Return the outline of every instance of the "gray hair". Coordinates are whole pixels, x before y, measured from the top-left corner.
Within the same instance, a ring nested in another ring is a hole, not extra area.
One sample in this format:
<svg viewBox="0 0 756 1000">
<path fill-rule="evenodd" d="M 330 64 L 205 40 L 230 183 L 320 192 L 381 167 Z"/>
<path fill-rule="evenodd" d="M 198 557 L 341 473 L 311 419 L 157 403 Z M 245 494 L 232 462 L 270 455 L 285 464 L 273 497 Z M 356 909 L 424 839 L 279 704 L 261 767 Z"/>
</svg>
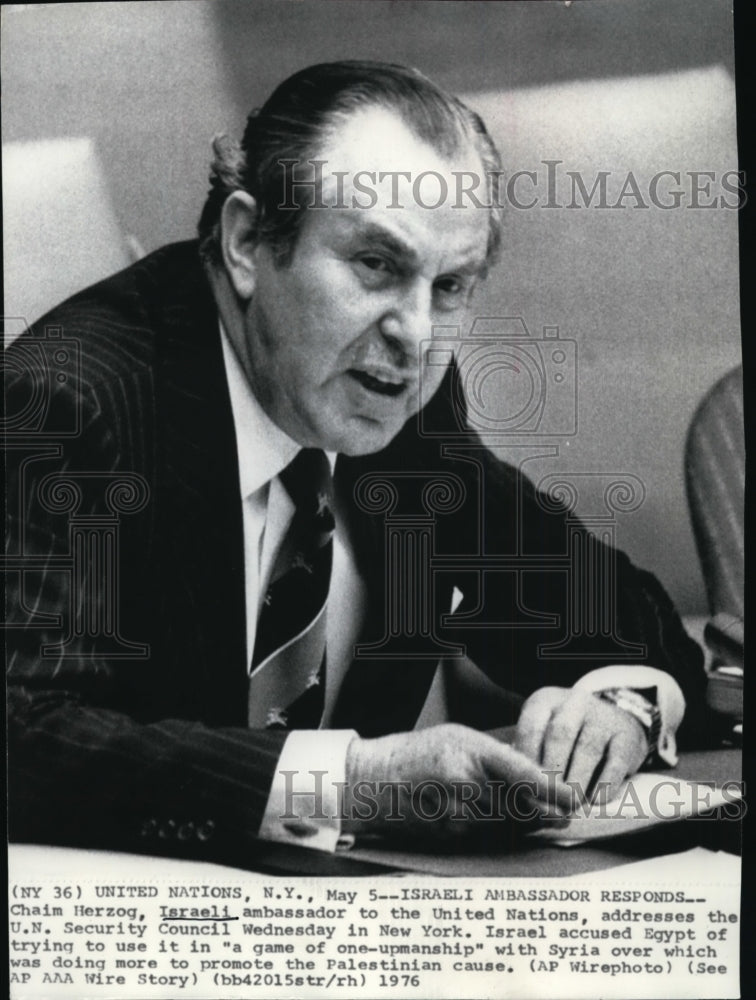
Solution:
<svg viewBox="0 0 756 1000">
<path fill-rule="evenodd" d="M 249 115 L 241 144 L 224 135 L 214 138 L 209 192 L 198 224 L 201 254 L 206 263 L 220 264 L 220 214 L 227 197 L 235 191 L 245 191 L 254 197 L 258 207 L 258 238 L 271 246 L 281 266 L 290 260 L 304 214 L 315 196 L 311 190 L 298 194 L 297 204 L 282 206 L 282 196 L 293 175 L 284 164 L 304 164 L 316 157 L 330 133 L 353 112 L 366 107 L 381 107 L 397 113 L 412 132 L 447 158 L 470 144 L 479 154 L 488 183 L 489 213 L 488 261 L 494 259 L 501 243 L 501 209 L 497 192 L 502 169 L 499 154 L 481 118 L 455 97 L 445 92 L 416 70 L 397 65 L 365 61 L 344 61 L 310 66 L 281 83 L 265 104 Z"/>
</svg>

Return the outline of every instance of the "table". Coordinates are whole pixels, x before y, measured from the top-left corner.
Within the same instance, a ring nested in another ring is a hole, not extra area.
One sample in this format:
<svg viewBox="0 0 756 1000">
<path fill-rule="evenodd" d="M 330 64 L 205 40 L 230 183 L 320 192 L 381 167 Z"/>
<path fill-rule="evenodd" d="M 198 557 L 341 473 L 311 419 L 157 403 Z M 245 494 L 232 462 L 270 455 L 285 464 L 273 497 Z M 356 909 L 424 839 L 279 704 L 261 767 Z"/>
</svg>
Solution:
<svg viewBox="0 0 756 1000">
<path fill-rule="evenodd" d="M 297 847 L 261 842 L 255 858 L 238 859 L 238 867 L 273 874 L 295 874 L 338 877 L 356 877 L 405 872 L 464 877 L 524 877 L 567 876 L 606 869 L 651 857 L 677 853 L 696 846 L 738 854 L 740 849 L 741 823 L 720 820 L 692 819 L 664 823 L 640 833 L 565 849 L 523 837 L 514 849 L 492 850 L 490 844 L 484 849 L 448 852 L 435 849 L 431 852 L 390 849 L 384 845 L 359 846 L 351 851 L 332 855 Z M 34 845 L 9 845 L 9 867 L 60 870 L 62 866 L 83 869 L 97 857 L 112 858 L 124 873 L 130 872 L 142 878 L 159 873 L 165 877 L 169 871 L 177 877 L 220 876 L 228 866 L 192 861 Z M 721 783 L 741 779 L 741 751 L 721 749 L 681 754 L 679 766 L 665 773 L 665 777 Z"/>
</svg>

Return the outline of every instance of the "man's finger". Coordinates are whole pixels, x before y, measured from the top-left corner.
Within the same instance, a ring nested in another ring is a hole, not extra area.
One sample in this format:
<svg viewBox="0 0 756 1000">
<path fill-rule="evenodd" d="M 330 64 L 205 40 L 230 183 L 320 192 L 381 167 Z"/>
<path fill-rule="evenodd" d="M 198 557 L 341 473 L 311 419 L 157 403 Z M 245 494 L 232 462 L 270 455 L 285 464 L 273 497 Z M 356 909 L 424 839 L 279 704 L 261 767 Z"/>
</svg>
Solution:
<svg viewBox="0 0 756 1000">
<path fill-rule="evenodd" d="M 528 698 L 523 707 L 517 725 L 514 747 L 535 761 L 540 763 L 544 736 L 556 703 L 556 696 L 549 697 L 549 692 L 541 691 Z"/>
<path fill-rule="evenodd" d="M 565 811 L 569 811 L 571 804 L 571 791 L 558 777 L 515 748 L 502 744 L 497 744 L 491 748 L 487 747 L 481 758 L 481 762 L 491 780 L 505 782 L 510 786 L 517 784 L 523 789 L 523 794 L 533 798 L 544 804 L 554 805 Z"/>
<path fill-rule="evenodd" d="M 606 757 L 596 780 L 596 795 L 597 801 L 610 801 L 616 797 L 626 778 L 636 770 L 637 759 L 637 749 L 633 740 L 623 735 L 613 736 L 609 742 Z"/>
<path fill-rule="evenodd" d="M 598 773 L 603 769 L 603 760 L 607 752 L 608 742 L 607 735 L 600 726 L 592 724 L 591 719 L 586 719 L 584 724 L 579 733 L 575 742 L 568 770 L 565 778 L 584 800 L 589 799 Z"/>
<path fill-rule="evenodd" d="M 542 762 L 546 768 L 558 771 L 566 778 L 571 769 L 571 762 L 577 745 L 586 724 L 584 703 L 577 699 L 569 699 L 552 715 L 545 732 L 541 754 Z"/>
</svg>

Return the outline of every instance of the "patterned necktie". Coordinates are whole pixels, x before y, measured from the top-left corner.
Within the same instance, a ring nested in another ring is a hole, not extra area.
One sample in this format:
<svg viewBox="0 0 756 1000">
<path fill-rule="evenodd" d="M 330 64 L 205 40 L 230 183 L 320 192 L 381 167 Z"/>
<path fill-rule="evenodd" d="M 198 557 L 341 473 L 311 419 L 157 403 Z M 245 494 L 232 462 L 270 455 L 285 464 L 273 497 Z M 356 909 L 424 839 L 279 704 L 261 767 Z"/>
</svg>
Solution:
<svg viewBox="0 0 756 1000">
<path fill-rule="evenodd" d="M 334 521 L 332 510 L 332 482 L 329 463 L 324 452 L 318 449 L 303 449 L 279 476 L 295 506 L 294 515 L 277 557 L 259 617 L 249 685 L 248 722 L 252 728 L 318 728 L 323 713 L 325 676 L 326 605 L 330 583 Z"/>
</svg>

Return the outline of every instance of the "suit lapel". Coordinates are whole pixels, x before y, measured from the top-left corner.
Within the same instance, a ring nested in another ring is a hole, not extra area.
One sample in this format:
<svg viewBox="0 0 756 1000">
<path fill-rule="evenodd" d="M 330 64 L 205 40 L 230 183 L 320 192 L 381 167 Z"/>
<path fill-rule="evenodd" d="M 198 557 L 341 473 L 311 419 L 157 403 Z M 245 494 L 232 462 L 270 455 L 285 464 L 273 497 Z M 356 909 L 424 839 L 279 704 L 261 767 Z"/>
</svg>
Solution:
<svg viewBox="0 0 756 1000">
<path fill-rule="evenodd" d="M 227 386 L 216 307 L 193 245 L 193 252 L 169 284 L 163 305 L 158 416 L 163 453 L 158 466 L 165 478 L 160 494 L 167 499 L 161 511 L 166 579 L 172 581 L 166 589 L 169 653 L 177 673 L 175 682 L 187 703 L 209 724 L 245 724 L 247 675 L 242 520 L 235 433 Z"/>
<path fill-rule="evenodd" d="M 386 597 L 387 564 L 385 515 L 370 513 L 359 507 L 355 500 L 355 488 L 362 475 L 380 473 L 391 482 L 392 472 L 412 470 L 430 475 L 443 469 L 448 463 L 440 459 L 438 444 L 425 445 L 416 430 L 414 419 L 388 448 L 378 454 L 355 458 L 340 457 L 336 472 L 337 486 L 352 512 L 351 533 L 360 570 L 367 585 L 368 599 L 367 617 L 360 642 L 370 643 L 381 641 L 386 633 L 387 622 Z M 411 729 L 420 714 L 438 663 L 438 658 L 425 659 L 428 643 L 418 636 L 412 647 L 419 658 L 356 658 L 343 682 L 335 708 L 332 724 L 335 728 L 352 727 L 367 737 Z M 450 609 L 452 581 L 442 580 L 435 596 L 438 608 Z M 399 637 L 399 645 L 406 648 L 406 642 Z"/>
</svg>

